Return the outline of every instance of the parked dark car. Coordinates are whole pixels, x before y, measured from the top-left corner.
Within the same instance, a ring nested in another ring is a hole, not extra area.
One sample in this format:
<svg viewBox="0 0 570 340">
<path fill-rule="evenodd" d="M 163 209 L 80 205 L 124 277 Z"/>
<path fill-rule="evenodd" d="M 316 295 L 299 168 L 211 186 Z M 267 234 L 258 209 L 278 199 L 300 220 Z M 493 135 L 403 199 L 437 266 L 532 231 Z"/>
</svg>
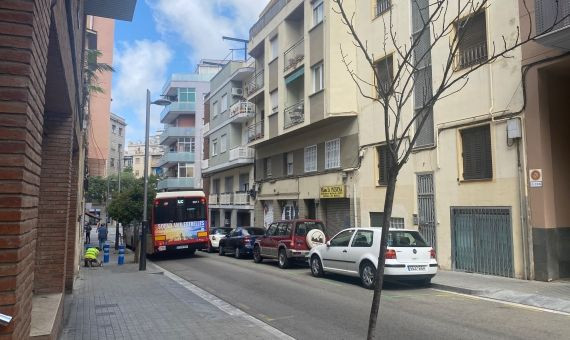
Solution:
<svg viewBox="0 0 570 340">
<path fill-rule="evenodd" d="M 209 253 L 213 252 L 218 249 L 219 242 L 226 237 L 234 229 L 230 228 L 223 228 L 219 227 L 217 228 L 213 228 L 210 230 L 209 237 L 209 241 L 208 246 L 206 250 Z"/>
<path fill-rule="evenodd" d="M 312 247 L 326 242 L 325 226 L 323 222 L 319 220 L 299 219 L 301 220 L 288 220 L 272 223 L 267 230 L 264 236 L 259 238 L 254 245 L 253 253 L 254 261 L 259 264 L 264 258 L 278 259 L 279 268 L 287 268 L 292 260 L 306 262 L 306 257 Z"/>
<path fill-rule="evenodd" d="M 224 255 L 229 252 L 234 254 L 235 258 L 240 258 L 246 255 L 252 256 L 253 252 L 253 246 L 257 238 L 265 234 L 265 228 L 247 227 L 238 227 L 230 232 L 228 236 L 220 240 L 219 245 L 219 255 Z"/>
</svg>

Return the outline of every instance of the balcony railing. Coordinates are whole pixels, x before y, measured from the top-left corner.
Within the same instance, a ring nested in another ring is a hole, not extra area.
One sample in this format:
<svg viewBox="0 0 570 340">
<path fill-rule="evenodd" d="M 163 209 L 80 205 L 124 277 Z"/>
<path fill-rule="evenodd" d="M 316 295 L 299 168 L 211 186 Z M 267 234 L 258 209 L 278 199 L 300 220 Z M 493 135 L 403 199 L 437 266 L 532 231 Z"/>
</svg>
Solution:
<svg viewBox="0 0 570 340">
<path fill-rule="evenodd" d="M 220 200 L 219 204 L 222 205 L 231 205 L 233 201 L 233 193 L 224 193 L 220 194 Z"/>
<path fill-rule="evenodd" d="M 376 12 L 375 10 L 376 16 L 379 16 L 388 11 L 391 7 L 391 0 L 376 0 Z"/>
<path fill-rule="evenodd" d="M 304 58 L 304 39 L 302 38 L 286 51 L 284 53 L 284 71 L 293 70 L 300 66 Z"/>
<path fill-rule="evenodd" d="M 485 41 L 478 44 L 465 48 L 459 50 L 456 58 L 455 65 L 456 69 L 460 69 L 467 68 L 480 63 L 488 59 L 487 48 L 487 44 Z"/>
<path fill-rule="evenodd" d="M 235 193 L 234 198 L 234 204 L 237 205 L 249 205 L 249 199 L 250 197 L 248 193 L 246 192 L 241 192 L 239 191 Z"/>
<path fill-rule="evenodd" d="M 237 122 L 242 122 L 254 117 L 255 115 L 256 108 L 254 103 L 247 101 L 239 101 L 230 107 L 230 120 Z"/>
<path fill-rule="evenodd" d="M 229 157 L 229 161 L 235 161 L 240 159 L 245 160 L 252 160 L 253 162 L 254 155 L 254 151 L 252 148 L 243 146 L 241 147 L 237 147 L 230 150 Z"/>
<path fill-rule="evenodd" d="M 284 8 L 286 4 L 290 2 L 290 0 L 279 0 L 265 12 L 265 14 L 259 18 L 259 19 L 250 29 L 249 34 L 250 40 L 262 30 L 280 11 Z"/>
<path fill-rule="evenodd" d="M 170 178 L 166 178 L 161 180 L 157 183 L 157 190 L 178 189 L 193 188 L 194 186 L 194 178 L 190 177 L 185 178 L 183 177 L 178 178 L 174 177 Z"/>
<path fill-rule="evenodd" d="M 251 142 L 264 138 L 264 120 L 262 120 L 248 127 L 248 142 Z"/>
<path fill-rule="evenodd" d="M 169 114 L 169 113 L 180 112 L 195 112 L 196 110 L 196 104 L 193 102 L 172 102 L 171 104 L 165 107 L 161 113 L 160 117 L 161 121 L 165 120 Z"/>
<path fill-rule="evenodd" d="M 264 70 L 262 69 L 254 74 L 249 80 L 247 80 L 245 88 L 245 93 L 246 97 L 251 95 L 256 92 L 264 86 Z"/>
<path fill-rule="evenodd" d="M 161 167 L 169 163 L 193 163 L 195 158 L 195 153 L 193 152 L 168 152 L 163 155 L 158 163 Z"/>
<path fill-rule="evenodd" d="M 164 130 L 162 134 L 160 136 L 160 144 L 164 144 L 168 141 L 174 138 L 175 139 L 179 137 L 186 137 L 195 136 L 195 128 L 193 127 L 183 127 L 167 126 Z"/>
<path fill-rule="evenodd" d="M 209 195 L 208 204 L 211 205 L 218 205 L 219 203 L 219 195 L 217 194 L 211 194 Z"/>
<path fill-rule="evenodd" d="M 295 104 L 290 106 L 285 109 L 284 114 L 284 128 L 286 129 L 295 125 L 300 124 L 304 122 L 304 101 L 302 100 Z"/>
</svg>

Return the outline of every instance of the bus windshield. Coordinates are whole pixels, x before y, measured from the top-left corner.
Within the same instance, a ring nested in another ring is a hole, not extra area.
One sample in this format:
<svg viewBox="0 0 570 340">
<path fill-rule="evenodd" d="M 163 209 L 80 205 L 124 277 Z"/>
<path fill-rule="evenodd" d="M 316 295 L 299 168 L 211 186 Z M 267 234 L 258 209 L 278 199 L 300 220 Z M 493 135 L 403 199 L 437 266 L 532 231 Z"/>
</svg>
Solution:
<svg viewBox="0 0 570 340">
<path fill-rule="evenodd" d="M 201 221 L 206 220 L 207 216 L 205 204 L 201 198 L 185 197 L 161 199 L 156 201 L 154 212 L 154 223 L 158 224 L 169 223 L 173 223 L 195 221 Z"/>
</svg>

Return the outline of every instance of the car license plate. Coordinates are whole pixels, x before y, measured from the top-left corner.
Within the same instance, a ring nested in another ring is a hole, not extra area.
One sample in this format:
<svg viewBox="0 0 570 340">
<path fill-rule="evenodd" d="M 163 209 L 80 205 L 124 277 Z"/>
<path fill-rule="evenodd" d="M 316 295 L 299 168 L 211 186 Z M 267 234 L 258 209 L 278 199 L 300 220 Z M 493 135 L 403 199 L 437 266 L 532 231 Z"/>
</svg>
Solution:
<svg viewBox="0 0 570 340">
<path fill-rule="evenodd" d="M 179 245 L 181 246 L 177 246 L 176 249 L 187 249 L 188 247 L 188 245 Z"/>
<path fill-rule="evenodd" d="M 408 271 L 423 271 L 425 270 L 427 266 L 423 265 L 407 265 Z"/>
</svg>

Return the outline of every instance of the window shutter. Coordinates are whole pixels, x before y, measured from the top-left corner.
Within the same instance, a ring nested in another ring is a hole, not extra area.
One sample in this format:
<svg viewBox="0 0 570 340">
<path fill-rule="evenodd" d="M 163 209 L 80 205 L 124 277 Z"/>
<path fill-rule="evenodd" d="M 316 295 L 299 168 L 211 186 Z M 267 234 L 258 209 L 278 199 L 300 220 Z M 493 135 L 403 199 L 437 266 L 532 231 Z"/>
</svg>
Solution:
<svg viewBox="0 0 570 340">
<path fill-rule="evenodd" d="M 391 161 L 391 157 L 390 159 L 389 154 L 388 145 L 383 145 L 377 148 L 378 152 L 378 162 L 379 174 L 379 178 L 378 185 L 388 185 L 388 179 L 387 175 Z"/>
<path fill-rule="evenodd" d="M 462 152 L 463 162 L 463 180 L 486 179 L 492 179 L 492 160 L 490 134 L 490 126 L 488 125 L 467 129 L 461 131 L 462 143 L 463 148 Z"/>
</svg>

